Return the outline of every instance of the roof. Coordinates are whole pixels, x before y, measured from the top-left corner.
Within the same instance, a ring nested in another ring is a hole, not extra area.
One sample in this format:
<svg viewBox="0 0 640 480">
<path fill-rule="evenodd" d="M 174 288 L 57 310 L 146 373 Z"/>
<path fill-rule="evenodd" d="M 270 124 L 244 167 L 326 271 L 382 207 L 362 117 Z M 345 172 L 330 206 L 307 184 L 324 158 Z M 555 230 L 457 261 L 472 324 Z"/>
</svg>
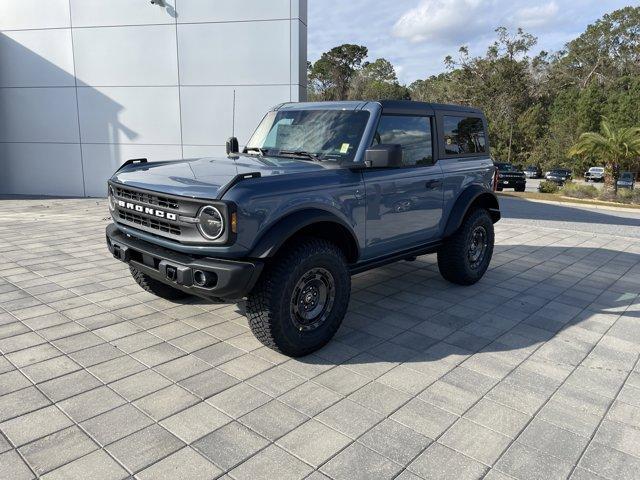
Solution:
<svg viewBox="0 0 640 480">
<path fill-rule="evenodd" d="M 385 111 L 392 111 L 395 113 L 410 113 L 418 111 L 430 110 L 434 110 L 471 113 L 482 114 L 482 111 L 476 108 L 467 106 L 450 104 L 442 104 L 404 100 L 384 100 L 380 102 Z"/>
<path fill-rule="evenodd" d="M 431 103 L 406 100 L 383 100 L 379 102 L 365 101 L 334 101 L 312 102 L 287 102 L 274 107 L 274 110 L 285 109 L 290 110 L 310 108 L 319 109 L 338 109 L 359 110 L 365 108 L 366 104 L 379 103 L 382 105 L 384 111 L 388 113 L 405 114 L 432 112 L 435 110 L 442 111 L 472 113 L 481 115 L 483 112 L 477 108 L 460 105 Z"/>
</svg>

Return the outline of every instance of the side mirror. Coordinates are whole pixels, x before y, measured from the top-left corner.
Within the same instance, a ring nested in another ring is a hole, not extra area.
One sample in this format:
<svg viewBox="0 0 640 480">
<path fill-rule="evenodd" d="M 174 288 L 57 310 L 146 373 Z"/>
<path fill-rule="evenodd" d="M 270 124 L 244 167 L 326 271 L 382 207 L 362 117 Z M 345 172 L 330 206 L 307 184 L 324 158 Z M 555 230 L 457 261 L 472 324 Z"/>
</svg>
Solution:
<svg viewBox="0 0 640 480">
<path fill-rule="evenodd" d="M 235 154 L 239 152 L 239 146 L 238 139 L 235 137 L 230 137 L 226 142 L 226 151 L 227 155 L 231 154 Z"/>
<path fill-rule="evenodd" d="M 380 144 L 368 148 L 365 152 L 365 163 L 367 167 L 374 168 L 397 167 L 402 166 L 402 162 L 403 154 L 401 144 Z"/>
</svg>

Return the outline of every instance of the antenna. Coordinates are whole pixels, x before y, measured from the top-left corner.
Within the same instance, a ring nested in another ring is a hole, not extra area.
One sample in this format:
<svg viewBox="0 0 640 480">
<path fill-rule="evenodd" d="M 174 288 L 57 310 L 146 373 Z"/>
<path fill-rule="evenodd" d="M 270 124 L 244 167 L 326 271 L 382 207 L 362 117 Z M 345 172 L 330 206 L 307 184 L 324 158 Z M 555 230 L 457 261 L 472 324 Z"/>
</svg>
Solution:
<svg viewBox="0 0 640 480">
<path fill-rule="evenodd" d="M 233 99 L 232 118 L 232 137 L 235 137 L 235 115 L 236 95 L 236 91 L 234 88 L 233 93 Z"/>
</svg>

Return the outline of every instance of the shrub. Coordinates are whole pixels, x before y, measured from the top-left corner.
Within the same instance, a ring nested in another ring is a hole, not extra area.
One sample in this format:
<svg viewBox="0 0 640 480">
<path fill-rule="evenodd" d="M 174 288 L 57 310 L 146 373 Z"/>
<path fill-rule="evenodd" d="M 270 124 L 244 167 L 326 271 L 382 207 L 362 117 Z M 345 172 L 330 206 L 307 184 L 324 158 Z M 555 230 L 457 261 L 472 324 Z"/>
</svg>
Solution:
<svg viewBox="0 0 640 480">
<path fill-rule="evenodd" d="M 612 188 L 604 187 L 600 192 L 598 197 L 600 200 L 613 202 L 617 201 L 616 195 L 614 190 Z"/>
<path fill-rule="evenodd" d="M 562 195 L 574 198 L 578 198 L 582 199 L 587 198 L 592 199 L 598 197 L 599 191 L 595 186 L 591 185 L 582 185 L 569 182 L 564 185 L 560 191 Z"/>
<path fill-rule="evenodd" d="M 625 203 L 626 204 L 632 203 L 633 204 L 640 204 L 640 189 L 637 188 L 632 190 L 630 189 L 619 189 L 616 196 L 614 189 L 608 188 L 602 191 L 599 196 L 600 199 L 605 201 Z"/>
<path fill-rule="evenodd" d="M 617 197 L 617 201 L 621 202 L 622 203 L 632 203 L 634 195 L 634 191 L 630 189 L 619 189 L 618 192 Z"/>
<path fill-rule="evenodd" d="M 559 189 L 558 185 L 554 182 L 548 181 L 545 180 L 540 183 L 539 188 L 539 192 L 544 193 L 557 193 Z"/>
</svg>

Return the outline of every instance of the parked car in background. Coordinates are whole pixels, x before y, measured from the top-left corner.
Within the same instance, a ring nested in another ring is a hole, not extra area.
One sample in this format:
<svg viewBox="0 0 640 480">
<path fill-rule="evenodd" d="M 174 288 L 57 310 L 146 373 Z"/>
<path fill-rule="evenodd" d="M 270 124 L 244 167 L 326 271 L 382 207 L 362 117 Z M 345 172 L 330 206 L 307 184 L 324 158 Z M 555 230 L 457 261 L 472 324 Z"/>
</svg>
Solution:
<svg viewBox="0 0 640 480">
<path fill-rule="evenodd" d="M 622 172 L 619 177 L 617 181 L 617 188 L 625 188 L 634 189 L 635 183 L 635 175 L 631 172 Z"/>
<path fill-rule="evenodd" d="M 542 178 L 542 171 L 539 166 L 534 165 L 530 165 L 525 168 L 524 171 L 526 178 L 530 178 L 535 179 Z"/>
<path fill-rule="evenodd" d="M 514 188 L 514 190 L 522 192 L 525 191 L 526 185 L 526 177 L 524 171 L 519 171 L 516 167 L 509 163 L 498 163 L 494 162 L 494 164 L 497 169 L 497 190 L 501 191 L 505 188 Z"/>
<path fill-rule="evenodd" d="M 591 181 L 596 182 L 600 182 L 604 181 L 604 177 L 605 171 L 604 167 L 591 167 L 584 175 L 585 181 L 587 182 Z"/>
<path fill-rule="evenodd" d="M 570 170 L 566 169 L 558 168 L 560 169 L 552 169 L 551 171 L 547 172 L 545 176 L 546 180 L 554 182 L 558 184 L 558 185 L 562 185 L 566 182 L 572 180 L 572 174 Z"/>
</svg>

